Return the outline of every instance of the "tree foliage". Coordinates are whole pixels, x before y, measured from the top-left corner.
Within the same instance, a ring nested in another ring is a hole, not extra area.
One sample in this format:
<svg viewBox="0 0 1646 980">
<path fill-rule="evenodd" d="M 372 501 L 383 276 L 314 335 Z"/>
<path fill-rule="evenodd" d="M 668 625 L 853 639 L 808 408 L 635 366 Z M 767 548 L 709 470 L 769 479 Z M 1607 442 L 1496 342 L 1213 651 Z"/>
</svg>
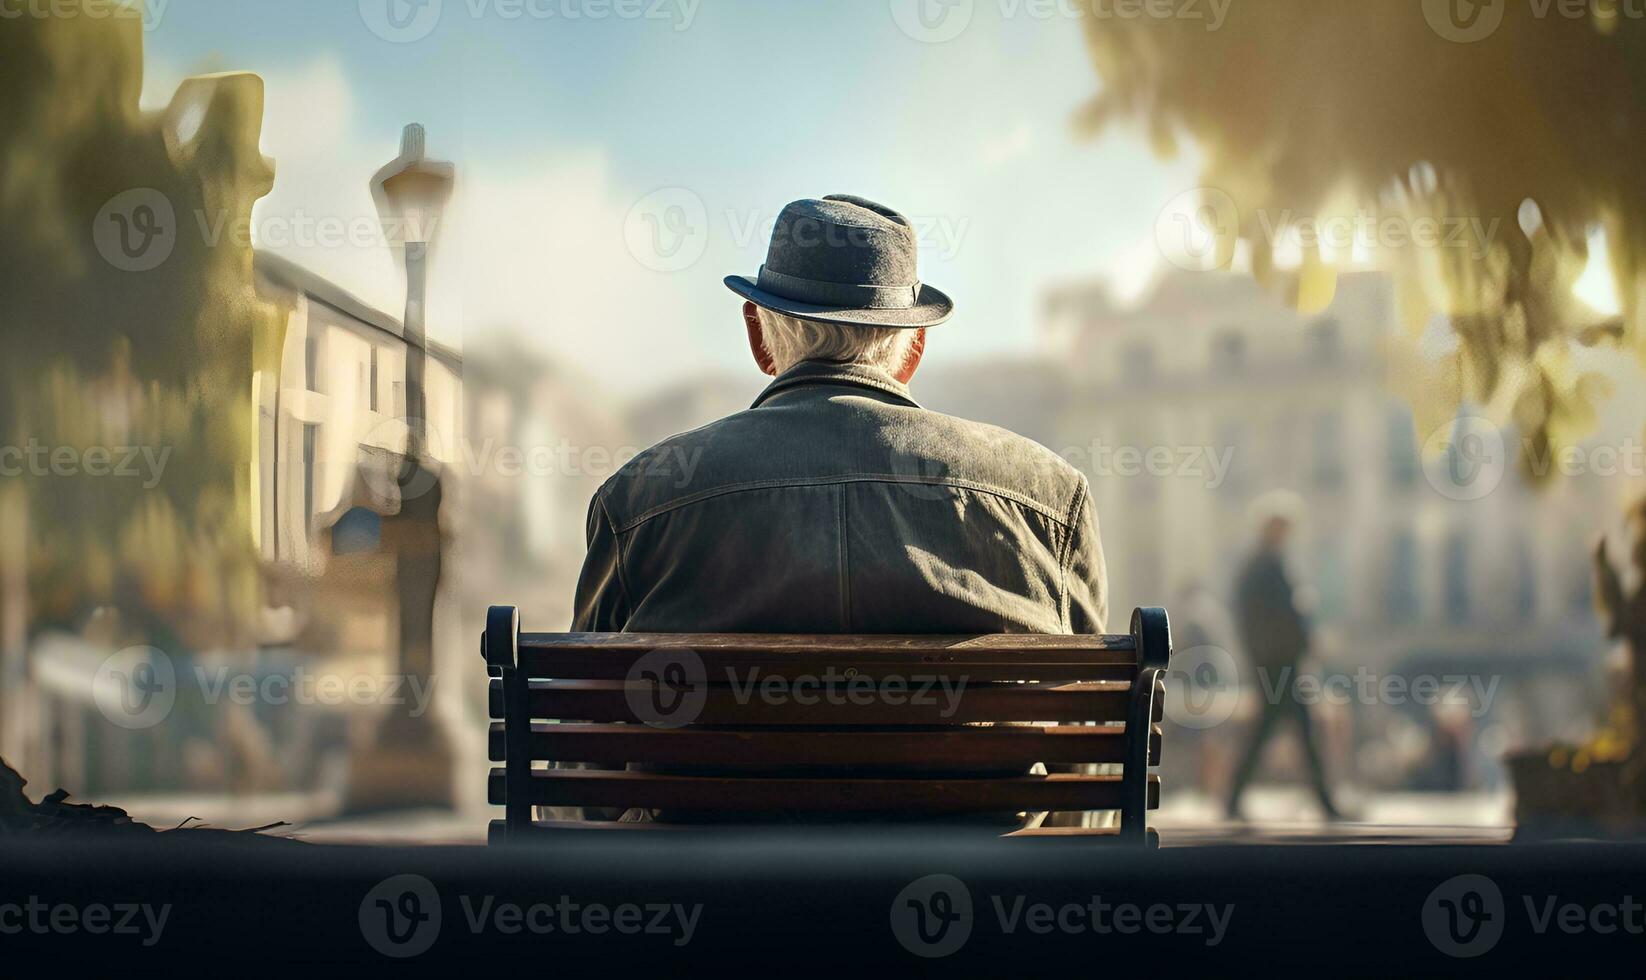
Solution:
<svg viewBox="0 0 1646 980">
<path fill-rule="evenodd" d="M 0 444 L 14 449 L 0 492 L 29 515 L 28 568 L 34 625 L 73 621 L 94 605 L 113 604 L 135 619 L 172 630 L 184 644 L 224 643 L 255 611 L 256 569 L 250 536 L 249 493 L 254 424 L 250 387 L 257 366 L 272 366 L 283 318 L 253 293 L 249 224 L 252 205 L 272 185 L 272 165 L 257 151 L 262 112 L 262 81 L 246 73 L 189 79 L 164 113 L 141 112 L 142 30 L 136 17 L 64 16 L 13 18 L 0 35 L 0 282 Z M 110 250 L 133 217 L 133 199 L 146 234 L 167 250 L 153 268 Z"/>
<path fill-rule="evenodd" d="M 1219 256 L 1229 258 L 1237 241 L 1249 248 L 1252 273 L 1302 306 L 1320 306 L 1331 297 L 1335 269 L 1316 249 L 1304 248 L 1301 265 L 1276 269 L 1273 228 L 1279 219 L 1368 213 L 1376 220 L 1475 220 L 1492 231 L 1487 249 L 1406 245 L 1380 250 L 1396 274 L 1402 317 L 1415 340 L 1443 317 L 1456 339 L 1407 378 L 1420 423 L 1439 424 L 1464 403 L 1516 425 L 1537 453 L 1583 436 L 1604 383 L 1574 367 L 1575 350 L 1613 343 L 1646 355 L 1639 287 L 1646 250 L 1646 183 L 1638 173 L 1646 148 L 1646 22 L 1626 17 L 1622 5 L 1607 2 L 1579 5 L 1525 0 L 1457 6 L 1478 19 L 1459 26 L 1451 0 L 1352 2 L 1264 0 L 1234 3 L 1215 31 L 1207 18 L 1089 15 L 1085 35 L 1103 88 L 1080 115 L 1080 126 L 1095 132 L 1119 120 L 1141 123 L 1159 153 L 1172 154 L 1184 136 L 1202 150 L 1206 183 L 1234 200 L 1239 219 L 1222 229 Z M 1604 229 L 1623 316 L 1603 319 L 1571 295 L 1594 229 Z"/>
</svg>

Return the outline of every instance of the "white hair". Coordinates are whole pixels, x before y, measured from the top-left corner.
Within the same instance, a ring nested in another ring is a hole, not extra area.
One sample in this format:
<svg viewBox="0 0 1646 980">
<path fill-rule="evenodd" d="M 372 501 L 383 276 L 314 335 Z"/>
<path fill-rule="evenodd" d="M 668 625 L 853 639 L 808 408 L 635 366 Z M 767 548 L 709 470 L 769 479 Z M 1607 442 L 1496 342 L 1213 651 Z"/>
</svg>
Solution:
<svg viewBox="0 0 1646 980">
<path fill-rule="evenodd" d="M 765 346 L 779 375 L 803 360 L 819 360 L 872 366 L 895 376 L 904 366 L 910 354 L 917 331 L 910 329 L 846 326 L 801 319 L 758 308 Z"/>
</svg>

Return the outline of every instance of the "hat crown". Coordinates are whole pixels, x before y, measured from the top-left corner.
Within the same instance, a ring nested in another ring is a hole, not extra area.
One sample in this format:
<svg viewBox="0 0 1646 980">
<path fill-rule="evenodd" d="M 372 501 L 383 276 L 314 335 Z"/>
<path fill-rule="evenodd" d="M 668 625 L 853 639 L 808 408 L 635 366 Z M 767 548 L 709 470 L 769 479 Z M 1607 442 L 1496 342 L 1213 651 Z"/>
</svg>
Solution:
<svg viewBox="0 0 1646 980">
<path fill-rule="evenodd" d="M 912 224 L 903 214 L 883 205 L 852 195 L 834 195 L 796 201 L 782 209 L 773 227 L 766 260 L 757 277 L 727 276 L 726 286 L 761 308 L 807 320 L 856 327 L 921 328 L 938 325 L 951 317 L 955 304 L 944 292 L 921 282 L 918 272 L 918 245 Z"/>
<path fill-rule="evenodd" d="M 851 195 L 832 195 L 824 198 L 795 201 L 784 208 L 774 226 L 765 269 L 781 275 L 822 282 L 871 287 L 918 287 L 918 245 L 908 218 L 890 208 Z"/>
</svg>

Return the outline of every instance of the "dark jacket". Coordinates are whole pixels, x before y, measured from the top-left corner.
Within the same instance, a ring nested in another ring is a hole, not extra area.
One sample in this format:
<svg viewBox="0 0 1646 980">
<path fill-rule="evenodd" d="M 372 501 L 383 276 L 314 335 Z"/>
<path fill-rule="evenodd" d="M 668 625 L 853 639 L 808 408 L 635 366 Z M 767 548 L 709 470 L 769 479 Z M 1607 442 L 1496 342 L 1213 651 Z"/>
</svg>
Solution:
<svg viewBox="0 0 1646 980">
<path fill-rule="evenodd" d="M 1261 549 L 1250 558 L 1240 574 L 1237 589 L 1237 610 L 1242 641 L 1254 666 L 1276 668 L 1295 665 L 1306 652 L 1308 643 L 1308 622 L 1295 605 L 1294 592 L 1280 555 Z"/>
<path fill-rule="evenodd" d="M 595 494 L 588 515 L 588 553 L 577 590 L 573 631 L 884 633 L 1102 632 L 1106 617 L 1106 580 L 1096 517 L 1085 477 L 1045 447 L 1001 429 L 924 410 L 889 375 L 863 366 L 804 361 L 775 380 L 750 409 L 666 440 L 630 461 Z"/>
</svg>

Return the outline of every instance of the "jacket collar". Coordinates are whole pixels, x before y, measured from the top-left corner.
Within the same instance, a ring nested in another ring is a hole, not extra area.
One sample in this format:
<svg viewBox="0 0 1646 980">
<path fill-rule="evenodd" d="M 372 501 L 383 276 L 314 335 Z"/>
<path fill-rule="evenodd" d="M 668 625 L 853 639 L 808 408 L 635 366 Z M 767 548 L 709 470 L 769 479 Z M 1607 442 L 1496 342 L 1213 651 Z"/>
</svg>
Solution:
<svg viewBox="0 0 1646 980">
<path fill-rule="evenodd" d="M 864 365 L 808 360 L 797 364 L 776 378 L 755 401 L 751 408 L 757 408 L 779 393 L 802 387 L 829 386 L 853 386 L 878 391 L 909 407 L 920 408 L 910 394 L 908 388 L 881 370 Z"/>
</svg>

